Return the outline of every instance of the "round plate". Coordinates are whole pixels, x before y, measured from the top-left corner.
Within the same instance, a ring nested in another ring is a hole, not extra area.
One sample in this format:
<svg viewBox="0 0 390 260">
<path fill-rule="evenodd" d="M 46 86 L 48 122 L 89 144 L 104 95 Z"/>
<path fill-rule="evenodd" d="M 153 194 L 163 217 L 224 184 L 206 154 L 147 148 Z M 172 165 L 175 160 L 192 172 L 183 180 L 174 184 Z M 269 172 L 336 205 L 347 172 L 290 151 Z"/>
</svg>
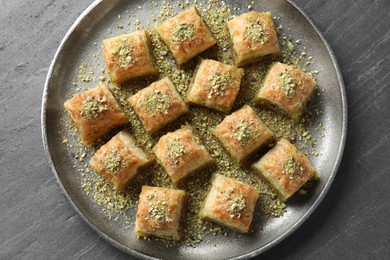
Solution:
<svg viewBox="0 0 390 260">
<path fill-rule="evenodd" d="M 321 95 L 315 99 L 322 113 L 315 119 L 323 123 L 325 136 L 317 145 L 317 150 L 322 152 L 320 156 L 312 158 L 312 162 L 318 171 L 321 179 L 308 198 L 303 201 L 293 200 L 288 202 L 287 212 L 282 217 L 265 220 L 261 224 L 263 228 L 247 235 L 210 238 L 211 243 L 202 243 L 196 248 L 188 247 L 184 245 L 167 249 L 163 243 L 157 241 L 137 240 L 132 230 L 124 229 L 109 221 L 102 212 L 82 190 L 77 171 L 73 166 L 61 135 L 63 125 L 57 123 L 64 116 L 63 102 L 76 92 L 71 83 L 78 74 L 80 63 L 91 58 L 96 52 L 96 42 L 100 47 L 101 39 L 121 33 L 117 27 L 117 16 L 137 18 L 145 23 L 150 20 L 151 14 L 149 5 L 157 11 L 162 7 L 157 7 L 149 1 L 139 0 L 104 0 L 94 2 L 76 21 L 65 36 L 57 52 L 49 70 L 43 95 L 42 112 L 42 130 L 44 146 L 50 165 L 66 197 L 89 226 L 108 241 L 122 250 L 140 258 L 189 259 L 224 259 L 228 258 L 241 259 L 250 258 L 263 252 L 280 242 L 299 227 L 320 203 L 327 192 L 336 174 L 342 155 L 346 136 L 347 116 L 346 96 L 340 71 L 332 51 L 320 33 L 309 19 L 294 3 L 283 0 L 258 1 L 251 7 L 258 11 L 271 11 L 294 38 L 307 41 L 308 50 L 312 54 L 314 67 L 321 72 L 316 76 Z M 228 4 L 242 7 L 240 12 L 246 11 L 251 1 L 224 1 Z M 212 245 L 219 240 L 217 246 Z M 113 28 L 110 34 L 108 28 Z"/>
</svg>

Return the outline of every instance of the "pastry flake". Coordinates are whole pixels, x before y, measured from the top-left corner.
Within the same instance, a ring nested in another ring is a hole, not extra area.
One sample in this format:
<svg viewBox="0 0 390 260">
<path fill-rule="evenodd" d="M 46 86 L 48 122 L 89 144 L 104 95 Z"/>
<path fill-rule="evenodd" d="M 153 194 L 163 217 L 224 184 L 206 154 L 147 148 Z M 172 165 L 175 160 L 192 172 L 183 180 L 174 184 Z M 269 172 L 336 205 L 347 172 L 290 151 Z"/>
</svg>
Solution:
<svg viewBox="0 0 390 260">
<path fill-rule="evenodd" d="M 156 27 L 158 33 L 169 48 L 173 56 L 179 65 L 183 64 L 202 52 L 214 45 L 216 42 L 211 33 L 197 11 L 196 7 L 192 7 L 169 19 Z"/>
<path fill-rule="evenodd" d="M 156 145 L 153 150 L 157 158 L 174 183 L 178 183 L 185 178 L 191 173 L 213 162 L 212 158 L 205 146 L 197 142 L 192 130 L 188 125 L 180 129 L 162 136 Z"/>
<path fill-rule="evenodd" d="M 291 196 L 305 184 L 310 179 L 316 176 L 316 171 L 308 159 L 304 154 L 297 150 L 297 148 L 286 139 L 281 139 L 274 148 L 267 153 L 258 161 L 252 165 L 253 168 L 264 176 L 267 181 L 279 192 L 283 200 L 287 200 Z"/>
<path fill-rule="evenodd" d="M 293 66 L 277 62 L 271 65 L 271 67 L 265 78 L 264 83 L 255 97 L 255 101 L 268 107 L 284 114 L 291 118 L 295 121 L 299 121 L 303 110 L 307 102 L 316 88 L 316 81 L 312 76 L 301 70 Z"/>
<path fill-rule="evenodd" d="M 268 129 L 250 106 L 246 105 L 230 115 L 226 116 L 224 120 L 213 130 L 213 134 L 215 135 L 230 154 L 236 162 L 242 162 L 250 155 L 275 138 L 272 131 Z"/>
<path fill-rule="evenodd" d="M 124 190 L 129 181 L 134 178 L 139 168 L 149 163 L 150 161 L 144 152 L 140 148 L 136 146 L 134 138 L 126 131 L 123 130 L 117 134 L 108 142 L 101 147 L 90 160 L 90 165 L 95 171 L 106 179 L 118 190 Z"/>
<path fill-rule="evenodd" d="M 151 45 L 148 32 L 146 31 L 136 31 L 132 33 L 120 35 L 110 38 L 104 39 L 103 44 L 104 60 L 109 72 L 112 83 L 120 84 L 126 82 L 127 80 L 143 76 L 156 75 L 157 71 L 155 67 L 151 50 Z"/>
<path fill-rule="evenodd" d="M 280 52 L 277 35 L 273 21 L 271 12 L 257 12 L 253 11 L 241 15 L 229 21 L 226 28 L 232 51 L 233 58 L 236 65 L 237 66 L 241 67 L 257 61 L 261 58 L 268 55 L 279 55 Z"/>
<path fill-rule="evenodd" d="M 207 219 L 236 230 L 243 233 L 248 233 L 253 217 L 253 212 L 260 192 L 252 186 L 219 174 L 214 174 L 211 181 L 212 185 L 210 190 L 203 204 L 203 206 L 199 214 L 200 218 Z"/>
<path fill-rule="evenodd" d="M 225 113 L 229 113 L 233 105 L 239 91 L 242 77 L 243 75 L 243 70 L 236 67 L 212 60 L 207 59 L 203 59 L 198 66 L 198 67 L 194 74 L 192 82 L 187 93 L 187 99 L 189 102 L 199 104 Z"/>
<path fill-rule="evenodd" d="M 107 134 L 112 129 L 121 125 L 128 123 L 128 119 L 106 85 L 102 84 L 94 88 L 85 92 L 77 94 L 69 100 L 64 103 L 64 107 L 68 112 L 75 123 L 80 133 L 81 142 L 85 144 L 90 144 Z"/>
<path fill-rule="evenodd" d="M 187 194 L 184 190 L 179 190 L 156 187 L 143 186 L 139 198 L 137 214 L 136 213 L 135 232 L 138 238 L 154 236 L 167 239 L 180 240 L 182 236 L 180 225 L 181 215 L 182 217 L 187 198 Z"/>
<path fill-rule="evenodd" d="M 138 116 L 149 133 L 153 133 L 157 131 L 180 116 L 188 111 L 188 109 L 185 103 L 177 92 L 172 82 L 168 78 L 164 78 L 139 91 L 139 92 L 129 98 L 129 102 L 134 109 Z"/>
</svg>

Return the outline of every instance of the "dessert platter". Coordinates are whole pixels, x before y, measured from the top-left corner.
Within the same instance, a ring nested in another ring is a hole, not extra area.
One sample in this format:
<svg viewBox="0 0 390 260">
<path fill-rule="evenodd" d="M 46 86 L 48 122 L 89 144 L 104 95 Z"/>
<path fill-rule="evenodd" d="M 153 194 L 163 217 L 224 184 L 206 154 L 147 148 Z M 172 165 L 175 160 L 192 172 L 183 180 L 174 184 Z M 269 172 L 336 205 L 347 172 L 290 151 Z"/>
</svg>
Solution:
<svg viewBox="0 0 390 260">
<path fill-rule="evenodd" d="M 292 2 L 281 0 L 265 1 L 107 1 L 96 1 L 77 19 L 64 38 L 50 67 L 43 96 L 42 113 L 42 129 L 44 145 L 50 166 L 70 203 L 91 228 L 116 247 L 137 257 L 147 259 L 246 259 L 262 253 L 284 239 L 301 225 L 322 201 L 334 178 L 341 160 L 346 136 L 347 112 L 344 85 L 335 57 L 325 40 L 307 16 Z"/>
</svg>

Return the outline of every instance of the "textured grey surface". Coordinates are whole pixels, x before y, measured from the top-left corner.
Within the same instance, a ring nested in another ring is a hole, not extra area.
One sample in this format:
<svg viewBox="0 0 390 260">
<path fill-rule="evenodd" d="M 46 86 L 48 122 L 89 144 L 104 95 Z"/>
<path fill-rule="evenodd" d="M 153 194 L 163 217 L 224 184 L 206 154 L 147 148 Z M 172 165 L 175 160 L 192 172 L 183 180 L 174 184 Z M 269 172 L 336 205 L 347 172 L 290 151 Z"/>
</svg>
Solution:
<svg viewBox="0 0 390 260">
<path fill-rule="evenodd" d="M 331 45 L 339 62 L 345 81 L 349 113 L 349 127 L 345 153 L 338 175 L 323 203 L 299 230 L 276 247 L 267 252 L 263 257 L 274 259 L 390 259 L 390 165 L 388 161 L 390 150 L 390 88 L 389 84 L 390 50 L 390 0 L 343 1 L 331 0 L 296 0 L 297 4 L 309 15 Z M 54 1 L 50 0 L 30 1 L 15 0 L 11 1 L 0 1 L 0 77 L 1 81 L 0 104 L 0 165 L 1 172 L 0 193 L 0 259 L 54 259 L 129 259 L 129 256 L 116 249 L 97 236 L 76 214 L 62 194 L 47 164 L 42 145 L 40 129 L 40 109 L 42 92 L 47 71 L 59 43 L 72 23 L 92 1 Z"/>
</svg>

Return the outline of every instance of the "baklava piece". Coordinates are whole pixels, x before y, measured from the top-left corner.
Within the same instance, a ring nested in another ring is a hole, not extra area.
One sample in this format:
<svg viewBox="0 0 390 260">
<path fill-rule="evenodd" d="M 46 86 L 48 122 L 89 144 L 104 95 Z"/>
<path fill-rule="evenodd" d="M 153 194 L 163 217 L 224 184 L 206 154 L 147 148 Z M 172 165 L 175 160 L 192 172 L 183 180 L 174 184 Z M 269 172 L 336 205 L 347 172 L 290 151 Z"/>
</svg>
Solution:
<svg viewBox="0 0 390 260">
<path fill-rule="evenodd" d="M 276 61 L 271 67 L 265 78 L 264 83 L 255 98 L 256 102 L 286 115 L 295 121 L 299 121 L 300 118 L 305 105 L 316 88 L 316 81 L 312 76 L 293 66 L 284 64 Z"/>
<path fill-rule="evenodd" d="M 197 70 L 194 74 L 192 82 L 187 93 L 187 99 L 189 102 L 199 104 L 225 113 L 229 113 L 234 103 L 240 88 L 241 79 L 243 75 L 243 70 L 236 67 L 221 63 L 217 61 L 207 59 L 203 59 L 198 66 Z"/>
<path fill-rule="evenodd" d="M 129 102 L 134 109 L 138 116 L 149 133 L 153 133 L 157 131 L 180 116 L 188 111 L 188 109 L 185 103 L 177 92 L 172 82 L 168 78 L 164 78 L 139 91 L 139 92 L 129 98 Z"/>
<path fill-rule="evenodd" d="M 226 26 L 229 41 L 231 46 L 232 53 L 235 64 L 240 67 L 257 61 L 263 57 L 269 55 L 279 55 L 280 52 L 277 35 L 274 25 L 271 12 L 262 13 L 253 11 L 248 13 L 243 14 L 227 22 L 227 28 Z"/>
<path fill-rule="evenodd" d="M 274 139 L 274 135 L 272 131 L 268 129 L 250 106 L 246 105 L 230 115 L 226 116 L 224 120 L 213 130 L 213 134 L 217 137 L 236 162 L 241 162 L 264 145 L 268 143 Z"/>
<path fill-rule="evenodd" d="M 126 186 L 137 173 L 139 168 L 149 163 L 150 161 L 144 152 L 140 148 L 136 146 L 134 138 L 127 132 L 124 130 L 117 134 L 108 142 L 99 149 L 91 159 L 90 162 L 91 167 L 99 174 L 109 181 L 117 190 L 124 190 Z"/>
<path fill-rule="evenodd" d="M 184 190 L 179 190 L 155 187 L 143 186 L 139 199 L 135 225 L 135 232 L 138 238 L 142 237 L 146 238 L 152 236 L 168 239 L 176 240 L 180 240 L 182 236 L 180 225 L 181 215 L 182 217 L 187 198 L 187 194 Z"/>
<path fill-rule="evenodd" d="M 173 56 L 179 65 L 180 65 L 188 61 L 198 54 L 213 46 L 216 42 L 211 33 L 197 11 L 196 7 L 192 7 L 187 10 L 164 22 L 156 27 L 158 33 L 171 51 Z"/>
<path fill-rule="evenodd" d="M 298 150 L 295 146 L 285 139 L 281 139 L 273 149 L 272 149 L 258 161 L 252 165 L 254 169 L 262 174 L 265 178 L 280 194 L 282 199 L 286 200 L 298 190 L 310 179 L 316 176 L 316 171 L 306 156 Z"/>
<path fill-rule="evenodd" d="M 128 123 L 128 119 L 106 85 L 102 84 L 94 88 L 82 93 L 77 94 L 72 98 L 64 103 L 64 107 L 69 113 L 76 125 L 80 133 L 81 142 L 85 144 L 90 144 L 97 140 L 106 134 L 112 129 L 121 125 Z"/>
<path fill-rule="evenodd" d="M 192 172 L 213 162 L 212 157 L 206 149 L 204 145 L 198 143 L 190 127 L 186 126 L 180 129 L 162 136 L 156 145 L 153 150 L 157 158 L 174 183 L 178 183 Z"/>
<path fill-rule="evenodd" d="M 154 66 L 153 58 L 151 50 L 151 45 L 148 33 L 147 31 L 136 31 L 132 33 L 120 35 L 103 40 L 103 44 L 104 60 L 108 69 L 110 76 L 112 82 L 118 84 L 124 83 L 126 81 L 138 77 L 152 75 L 156 75 L 157 71 Z"/>
<path fill-rule="evenodd" d="M 243 233 L 248 233 L 253 217 L 253 212 L 260 192 L 252 186 L 216 173 L 212 178 L 212 186 L 203 204 L 203 206 L 199 213 L 199 217 L 203 219 L 207 219 Z"/>
</svg>

